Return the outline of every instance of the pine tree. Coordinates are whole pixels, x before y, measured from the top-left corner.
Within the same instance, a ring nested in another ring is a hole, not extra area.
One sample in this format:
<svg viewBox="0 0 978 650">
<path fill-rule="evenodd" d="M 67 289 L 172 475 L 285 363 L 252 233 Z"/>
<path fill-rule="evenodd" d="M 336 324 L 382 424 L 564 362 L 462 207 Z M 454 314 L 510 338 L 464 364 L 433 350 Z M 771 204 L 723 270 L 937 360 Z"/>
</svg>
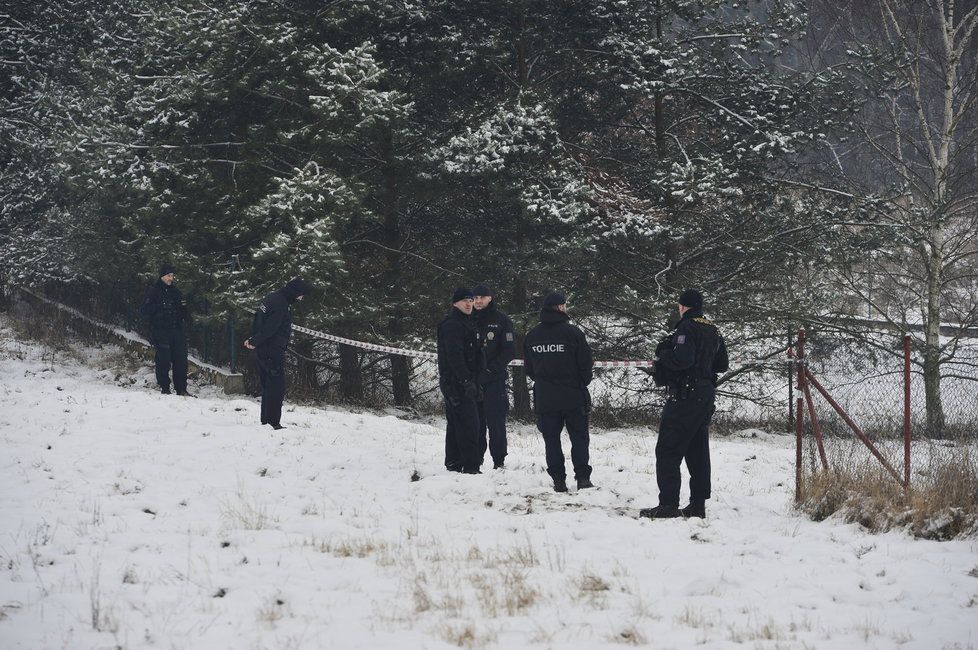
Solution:
<svg viewBox="0 0 978 650">
<path fill-rule="evenodd" d="M 132 25 L 132 2 L 120 0 L 112 2 L 88 2 L 12 3 L 0 24 L 3 93 L 0 102 L 0 187 L 5 199 L 0 207 L 0 266 L 13 280 L 24 284 L 63 283 L 89 286 L 114 279 L 132 260 L 124 246 L 118 246 L 120 213 L 124 212 L 128 191 L 115 183 L 122 161 L 113 156 L 92 155 L 92 149 L 106 135 L 87 128 L 104 107 L 102 79 L 95 71 L 101 63 L 127 57 L 133 44 L 118 35 Z M 105 256 L 107 248 L 119 254 Z"/>
</svg>

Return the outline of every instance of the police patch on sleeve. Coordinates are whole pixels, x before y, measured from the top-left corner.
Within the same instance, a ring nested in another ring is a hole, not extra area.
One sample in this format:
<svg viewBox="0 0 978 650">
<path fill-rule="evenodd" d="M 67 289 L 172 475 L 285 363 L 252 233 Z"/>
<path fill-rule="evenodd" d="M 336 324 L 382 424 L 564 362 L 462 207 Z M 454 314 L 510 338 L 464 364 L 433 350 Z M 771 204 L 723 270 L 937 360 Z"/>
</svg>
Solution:
<svg viewBox="0 0 978 650">
<path fill-rule="evenodd" d="M 681 345 L 685 343 L 686 336 L 684 335 L 677 335 L 676 339 L 676 343 L 677 345 Z"/>
<path fill-rule="evenodd" d="M 494 339 L 494 332 L 491 332 L 491 331 L 487 333 L 487 340 L 491 340 L 490 341 Z"/>
</svg>

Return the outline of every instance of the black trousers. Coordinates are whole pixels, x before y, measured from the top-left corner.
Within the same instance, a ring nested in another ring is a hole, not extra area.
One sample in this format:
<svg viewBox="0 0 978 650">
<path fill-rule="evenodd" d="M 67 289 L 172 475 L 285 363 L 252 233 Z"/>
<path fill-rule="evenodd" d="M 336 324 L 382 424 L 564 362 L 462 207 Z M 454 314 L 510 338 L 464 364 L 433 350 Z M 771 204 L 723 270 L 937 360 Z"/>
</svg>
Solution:
<svg viewBox="0 0 978 650">
<path fill-rule="evenodd" d="M 445 464 L 446 468 L 453 471 L 478 470 L 482 463 L 482 454 L 478 439 L 479 423 L 478 409 L 475 400 L 462 396 L 458 398 L 446 396 L 445 401 L 446 421 Z"/>
<path fill-rule="evenodd" d="M 262 390 L 261 403 L 261 424 L 280 425 L 281 415 L 286 389 L 285 356 L 284 352 L 258 350 L 256 356 L 257 367 Z"/>
<path fill-rule="evenodd" d="M 507 453 L 506 422 L 509 406 L 506 383 L 504 380 L 490 383 L 484 387 L 484 401 L 478 402 L 480 455 L 484 458 L 487 447 L 495 465 L 503 464 Z"/>
<path fill-rule="evenodd" d="M 678 507 L 681 482 L 680 466 L 684 459 L 690 475 L 690 500 L 705 500 L 711 497 L 711 473 L 708 430 L 714 410 L 715 389 L 710 383 L 698 386 L 694 396 L 687 399 L 670 399 L 663 408 L 656 449 L 656 477 L 659 490 L 659 505 Z"/>
<path fill-rule="evenodd" d="M 161 330 L 153 332 L 153 342 L 155 350 L 155 372 L 158 383 L 161 389 L 169 389 L 171 384 L 170 371 L 172 366 L 172 381 L 174 389 L 179 393 L 186 392 L 187 384 L 188 354 L 185 336 L 181 329 Z"/>
<path fill-rule="evenodd" d="M 538 414 L 537 419 L 538 430 L 543 434 L 546 452 L 547 472 L 553 479 L 566 479 L 565 460 L 561 445 L 561 432 L 566 425 L 571 445 L 571 455 L 575 476 L 578 481 L 590 478 L 592 469 L 589 463 L 589 442 L 588 415 L 583 408 L 573 410 Z"/>
</svg>

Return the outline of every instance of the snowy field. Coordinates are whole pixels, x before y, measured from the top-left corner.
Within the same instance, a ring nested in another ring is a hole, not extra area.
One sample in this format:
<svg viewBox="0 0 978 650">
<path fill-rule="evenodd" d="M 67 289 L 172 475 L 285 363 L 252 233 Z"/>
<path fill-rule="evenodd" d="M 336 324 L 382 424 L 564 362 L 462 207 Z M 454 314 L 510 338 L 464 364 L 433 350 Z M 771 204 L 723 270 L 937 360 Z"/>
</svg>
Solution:
<svg viewBox="0 0 978 650">
<path fill-rule="evenodd" d="M 837 521 L 812 522 L 792 512 L 793 439 L 754 431 L 713 441 L 715 492 L 707 520 L 653 522 L 634 518 L 639 508 L 654 504 L 653 435 L 647 430 L 603 431 L 592 436 L 593 491 L 555 495 L 542 466 L 543 443 L 530 427 L 512 431 L 507 469 L 470 477 L 443 471 L 441 424 L 306 407 L 289 408 L 282 432 L 259 426 L 257 400 L 227 397 L 206 386 L 195 400 L 157 394 L 149 368 L 133 373 L 118 369 L 118 350 L 86 350 L 75 358 L 16 340 L 0 319 L 0 648 L 446 648 L 450 647 L 607 648 L 630 644 L 659 648 L 978 648 L 978 540 L 940 543 L 913 539 L 899 531 L 876 536 Z"/>
</svg>

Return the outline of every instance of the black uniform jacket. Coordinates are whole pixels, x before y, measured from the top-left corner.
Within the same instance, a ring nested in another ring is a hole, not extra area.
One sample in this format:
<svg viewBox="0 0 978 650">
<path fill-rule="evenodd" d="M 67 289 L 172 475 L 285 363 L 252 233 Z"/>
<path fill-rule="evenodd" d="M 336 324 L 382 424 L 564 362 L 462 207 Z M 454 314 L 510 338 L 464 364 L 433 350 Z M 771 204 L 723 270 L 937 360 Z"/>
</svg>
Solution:
<svg viewBox="0 0 978 650">
<path fill-rule="evenodd" d="M 185 305 L 181 292 L 175 285 L 168 285 L 160 279 L 147 290 L 139 310 L 142 316 L 149 320 L 152 330 L 156 332 L 181 329 L 183 320 L 187 317 Z"/>
<path fill-rule="evenodd" d="M 515 338 L 514 327 L 510 318 L 504 313 L 496 308 L 494 299 L 486 308 L 476 311 L 475 314 L 481 345 L 485 356 L 486 368 L 480 379 L 484 386 L 501 380 L 505 381 L 508 375 L 507 366 L 516 356 Z"/>
<path fill-rule="evenodd" d="M 704 380 L 716 381 L 716 374 L 724 372 L 729 368 L 728 355 L 723 338 L 715 325 L 704 317 L 701 310 L 688 310 L 681 319 L 672 337 L 672 347 L 667 346 L 660 352 L 657 363 L 662 364 L 670 377 L 674 378 L 677 383 L 685 380 L 693 382 Z"/>
<path fill-rule="evenodd" d="M 465 314 L 453 306 L 448 314 L 437 327 L 437 355 L 440 387 L 444 396 L 456 398 L 461 397 L 464 384 L 477 378 L 483 366 L 477 326 L 473 317 Z"/>
<path fill-rule="evenodd" d="M 541 322 L 528 333 L 524 342 L 525 371 L 527 375 L 534 380 L 534 393 L 536 409 L 540 413 L 567 411 L 590 407 L 590 397 L 587 388 L 593 377 L 593 355 L 583 332 L 570 322 L 566 313 L 546 308 L 541 313 Z"/>
<path fill-rule="evenodd" d="M 299 295 L 309 291 L 309 286 L 299 280 L 293 280 L 281 289 L 266 296 L 261 302 L 254 315 L 251 329 L 250 342 L 260 351 L 269 354 L 275 353 L 284 355 L 290 340 L 291 332 L 291 324 L 290 304 L 296 300 Z"/>
</svg>

